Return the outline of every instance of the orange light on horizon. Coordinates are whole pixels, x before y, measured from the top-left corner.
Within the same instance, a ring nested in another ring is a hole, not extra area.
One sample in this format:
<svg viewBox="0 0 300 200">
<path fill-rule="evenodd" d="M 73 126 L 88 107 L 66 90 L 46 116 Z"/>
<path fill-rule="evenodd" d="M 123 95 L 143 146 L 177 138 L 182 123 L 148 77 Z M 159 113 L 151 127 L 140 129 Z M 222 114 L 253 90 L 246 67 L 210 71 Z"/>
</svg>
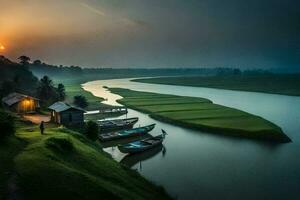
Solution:
<svg viewBox="0 0 300 200">
<path fill-rule="evenodd" d="M 5 47 L 4 46 L 0 44 L 0 50 L 3 51 L 5 50 Z"/>
</svg>

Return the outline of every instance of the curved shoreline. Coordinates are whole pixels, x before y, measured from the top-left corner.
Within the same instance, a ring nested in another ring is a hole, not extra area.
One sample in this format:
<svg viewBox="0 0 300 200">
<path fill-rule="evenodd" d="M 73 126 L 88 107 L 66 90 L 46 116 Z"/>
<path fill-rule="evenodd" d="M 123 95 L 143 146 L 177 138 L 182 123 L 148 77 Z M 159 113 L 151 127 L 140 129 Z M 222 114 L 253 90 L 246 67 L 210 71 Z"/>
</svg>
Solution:
<svg viewBox="0 0 300 200">
<path fill-rule="evenodd" d="M 264 119 L 258 116 L 253 115 L 245 112 L 248 116 L 256 120 L 261 123 L 265 124 L 272 127 L 268 129 L 254 130 L 247 130 L 247 128 L 229 127 L 221 127 L 206 125 L 206 124 L 187 122 L 187 121 L 175 119 L 171 117 L 166 117 L 161 114 L 153 112 L 149 110 L 141 108 L 144 106 L 134 105 L 126 102 L 126 97 L 123 96 L 125 98 L 117 100 L 117 102 L 127 106 L 138 111 L 149 114 L 149 116 L 155 119 L 175 125 L 205 131 L 212 133 L 232 136 L 236 137 L 253 139 L 279 143 L 287 143 L 292 141 L 281 129 L 281 128 L 271 122 Z M 122 96 L 120 91 L 132 91 L 132 90 L 117 88 L 108 88 L 111 92 Z M 163 96 L 165 95 L 163 94 L 144 92 L 133 91 L 135 94 L 140 93 L 146 94 L 145 93 Z M 220 107 L 224 109 L 229 109 L 233 111 L 238 111 L 240 110 L 230 108 L 223 106 Z M 181 98 L 185 98 L 180 96 L 171 95 L 171 96 Z M 212 105 L 221 106 L 215 104 L 211 103 Z M 192 99 L 201 99 L 195 97 Z"/>
<path fill-rule="evenodd" d="M 221 89 L 235 91 L 256 92 L 261 93 L 282 95 L 296 97 L 300 97 L 300 91 L 299 87 L 294 86 L 299 85 L 299 81 L 295 79 L 299 79 L 299 74 L 291 75 L 276 75 L 271 75 L 233 75 L 229 75 L 224 77 L 216 76 L 210 76 L 206 77 L 200 76 L 190 76 L 187 81 L 187 77 L 179 76 L 171 76 L 144 78 L 135 78 L 130 81 L 136 82 L 152 84 L 169 85 L 178 86 L 201 87 L 215 89 Z M 270 87 L 270 82 L 278 84 L 274 87 Z M 292 81 L 295 84 L 291 84 Z"/>
</svg>

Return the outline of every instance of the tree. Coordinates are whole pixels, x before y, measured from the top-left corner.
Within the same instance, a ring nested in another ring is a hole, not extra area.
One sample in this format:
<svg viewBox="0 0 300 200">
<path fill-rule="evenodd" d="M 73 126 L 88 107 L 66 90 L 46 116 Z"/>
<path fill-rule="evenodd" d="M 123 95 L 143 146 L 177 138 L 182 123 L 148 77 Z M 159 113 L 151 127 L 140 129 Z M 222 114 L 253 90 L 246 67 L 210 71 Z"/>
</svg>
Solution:
<svg viewBox="0 0 300 200">
<path fill-rule="evenodd" d="M 78 96 L 74 96 L 74 98 L 73 103 L 77 106 L 82 108 L 86 108 L 88 105 L 88 103 L 85 97 L 81 95 L 76 95 Z"/>
<path fill-rule="evenodd" d="M 48 76 L 44 76 L 40 81 L 40 83 L 38 89 L 38 95 L 41 100 L 45 103 L 47 104 L 49 103 L 53 103 L 53 102 L 58 100 L 58 95 L 52 81 Z"/>
<path fill-rule="evenodd" d="M 59 100 L 62 101 L 64 100 L 66 96 L 65 89 L 64 85 L 60 83 L 59 85 L 58 83 L 57 91 Z"/>
<path fill-rule="evenodd" d="M 30 59 L 31 60 L 28 56 L 23 55 L 18 58 L 19 59 L 21 64 L 24 65 L 30 64 L 29 63 Z"/>
<path fill-rule="evenodd" d="M 92 121 L 88 121 L 86 124 L 85 134 L 87 138 L 88 138 L 93 141 L 96 141 L 98 137 L 99 129 L 98 125 L 96 125 L 98 124 Z"/>
<path fill-rule="evenodd" d="M 35 65 L 41 65 L 42 64 L 41 60 L 36 60 L 32 63 Z"/>
</svg>

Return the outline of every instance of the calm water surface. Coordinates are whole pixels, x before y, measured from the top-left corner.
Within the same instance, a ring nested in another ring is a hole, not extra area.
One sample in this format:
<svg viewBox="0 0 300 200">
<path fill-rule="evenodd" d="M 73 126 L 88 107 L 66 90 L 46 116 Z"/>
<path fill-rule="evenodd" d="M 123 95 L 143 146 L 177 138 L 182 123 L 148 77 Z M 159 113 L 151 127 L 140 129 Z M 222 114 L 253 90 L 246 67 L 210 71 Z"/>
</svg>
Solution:
<svg viewBox="0 0 300 200">
<path fill-rule="evenodd" d="M 264 199 L 276 200 L 283 199 L 299 199 L 300 185 L 300 98 L 280 95 L 225 90 L 182 86 L 174 86 L 140 83 L 132 82 L 128 79 L 114 79 L 89 82 L 83 85 L 84 89 L 91 91 L 94 95 L 107 98 L 106 104 L 119 105 L 114 101 L 122 97 L 109 93 L 102 86 L 126 88 L 141 91 L 155 92 L 159 93 L 208 98 L 215 103 L 239 109 L 265 118 L 280 126 L 293 141 L 292 143 L 275 145 L 266 143 L 211 134 L 170 125 L 150 118 L 145 114 L 130 109 L 127 117 L 140 117 L 137 126 L 153 123 L 158 124 L 151 135 L 159 135 L 161 127 L 168 132 L 163 149 L 155 149 L 140 155 L 128 157 L 123 155 L 115 148 L 106 148 L 116 159 L 139 171 L 143 176 L 156 183 L 163 186 L 174 198 L 183 199 Z M 114 146 L 114 143 L 107 146 Z"/>
</svg>

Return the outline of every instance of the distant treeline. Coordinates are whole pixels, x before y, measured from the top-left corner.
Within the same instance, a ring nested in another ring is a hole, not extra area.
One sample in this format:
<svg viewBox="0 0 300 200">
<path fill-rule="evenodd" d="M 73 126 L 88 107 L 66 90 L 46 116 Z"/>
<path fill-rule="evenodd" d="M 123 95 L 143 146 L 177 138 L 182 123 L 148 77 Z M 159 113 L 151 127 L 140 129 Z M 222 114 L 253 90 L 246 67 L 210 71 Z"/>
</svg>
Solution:
<svg viewBox="0 0 300 200">
<path fill-rule="evenodd" d="M 88 77 L 90 78 L 94 76 L 98 78 L 121 78 L 143 76 L 166 76 L 199 75 L 228 75 L 251 74 L 270 74 L 271 72 L 264 70 L 259 69 L 249 70 L 245 70 L 243 71 L 237 68 L 84 68 L 77 66 L 57 66 L 43 63 L 39 60 L 37 60 L 30 64 L 29 63 L 29 68 L 33 71 L 36 76 L 41 77 L 46 74 L 52 77 L 59 77 L 74 76 L 72 77 L 80 76 L 81 78 Z"/>
</svg>

